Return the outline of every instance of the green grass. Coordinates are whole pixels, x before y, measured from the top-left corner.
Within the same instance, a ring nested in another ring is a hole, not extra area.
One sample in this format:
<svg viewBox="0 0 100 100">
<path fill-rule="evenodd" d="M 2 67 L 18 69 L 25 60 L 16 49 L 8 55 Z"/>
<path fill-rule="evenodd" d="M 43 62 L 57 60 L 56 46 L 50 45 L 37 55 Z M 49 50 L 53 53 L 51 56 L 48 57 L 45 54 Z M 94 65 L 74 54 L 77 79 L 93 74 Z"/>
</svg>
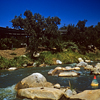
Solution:
<svg viewBox="0 0 100 100">
<path fill-rule="evenodd" d="M 14 57 L 14 59 L 7 59 L 1 56 L 0 57 L 0 69 L 6 69 L 12 67 L 18 67 L 18 68 L 23 66 L 23 64 L 28 64 L 30 61 L 31 60 L 27 57 Z"/>
<path fill-rule="evenodd" d="M 77 52 L 74 52 L 70 50 L 62 52 L 54 53 L 50 51 L 43 51 L 40 55 L 39 57 L 32 59 L 30 55 L 31 54 L 26 54 L 27 57 L 15 57 L 14 59 L 10 59 L 10 60 L 5 58 L 1 56 L 0 57 L 0 69 L 6 69 L 10 67 L 22 67 L 24 63 L 25 64 L 28 64 L 30 62 L 37 62 L 37 65 L 39 65 L 43 63 L 50 65 L 52 65 L 56 64 L 55 61 L 58 60 L 62 61 L 63 64 L 76 63 L 78 63 L 78 58 L 79 58 L 81 57 L 84 61 L 85 59 L 95 61 L 100 61 L 100 53 L 88 53 L 84 55 Z"/>
<path fill-rule="evenodd" d="M 83 60 L 87 60 L 85 59 L 90 60 L 91 60 L 95 61 L 100 60 L 100 54 L 95 54 L 97 53 L 93 54 L 94 53 L 88 53 L 84 55 L 77 52 L 74 52 L 70 50 L 69 51 L 65 51 L 60 53 L 53 53 L 49 51 L 43 52 L 42 52 L 40 57 L 38 57 L 40 58 L 36 60 L 41 61 L 41 63 L 45 62 L 43 63 L 51 65 L 56 64 L 54 63 L 57 59 L 63 62 L 63 64 L 74 63 L 78 63 L 78 58 L 80 58 L 80 56 Z"/>
</svg>

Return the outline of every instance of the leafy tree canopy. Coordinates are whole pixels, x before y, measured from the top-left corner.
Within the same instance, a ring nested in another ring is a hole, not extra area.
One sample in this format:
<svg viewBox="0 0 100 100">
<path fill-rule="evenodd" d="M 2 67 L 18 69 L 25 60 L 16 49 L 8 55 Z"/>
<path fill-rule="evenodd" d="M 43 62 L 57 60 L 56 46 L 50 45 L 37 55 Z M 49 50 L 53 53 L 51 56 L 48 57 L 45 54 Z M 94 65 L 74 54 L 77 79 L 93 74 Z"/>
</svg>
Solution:
<svg viewBox="0 0 100 100">
<path fill-rule="evenodd" d="M 46 18 L 45 19 L 43 15 L 42 17 L 39 13 L 35 13 L 34 16 L 30 10 L 26 10 L 24 13 L 25 18 L 22 18 L 22 17 L 21 13 L 20 16 L 15 16 L 15 18 L 11 20 L 12 24 L 12 26 L 16 29 L 22 29 L 26 32 L 25 33 L 32 35 L 32 37 L 30 39 L 30 43 L 29 48 L 33 50 L 31 51 L 37 51 L 38 46 L 43 46 L 52 48 L 56 46 L 57 44 L 53 41 L 58 41 L 57 38 L 57 37 L 59 38 L 58 26 L 56 25 L 59 25 L 61 20 L 57 17 L 50 17 L 50 16 Z M 31 44 L 32 43 L 34 44 Z"/>
</svg>

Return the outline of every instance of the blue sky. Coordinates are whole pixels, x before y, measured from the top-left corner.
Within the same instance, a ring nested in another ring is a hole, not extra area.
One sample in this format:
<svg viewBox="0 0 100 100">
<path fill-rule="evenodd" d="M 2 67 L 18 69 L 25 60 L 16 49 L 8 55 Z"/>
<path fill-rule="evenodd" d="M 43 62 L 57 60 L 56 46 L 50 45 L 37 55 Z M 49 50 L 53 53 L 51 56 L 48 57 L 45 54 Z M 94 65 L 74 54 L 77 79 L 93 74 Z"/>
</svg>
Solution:
<svg viewBox="0 0 100 100">
<path fill-rule="evenodd" d="M 84 19 L 88 20 L 86 24 L 87 27 L 92 25 L 96 26 L 99 21 L 100 23 L 100 0 L 0 0 L 0 27 L 4 27 L 9 26 L 11 29 L 12 27 L 12 23 L 10 22 L 14 17 L 15 15 L 19 16 L 21 14 L 23 15 L 26 10 L 30 10 L 33 14 L 36 13 L 38 13 L 45 17 L 45 18 L 49 16 L 54 17 L 54 16 L 58 16 L 61 20 L 61 25 L 58 26 L 60 27 L 64 26 L 65 23 L 66 27 L 68 24 L 72 24 L 76 25 L 77 24 L 79 20 L 84 20 Z"/>
</svg>

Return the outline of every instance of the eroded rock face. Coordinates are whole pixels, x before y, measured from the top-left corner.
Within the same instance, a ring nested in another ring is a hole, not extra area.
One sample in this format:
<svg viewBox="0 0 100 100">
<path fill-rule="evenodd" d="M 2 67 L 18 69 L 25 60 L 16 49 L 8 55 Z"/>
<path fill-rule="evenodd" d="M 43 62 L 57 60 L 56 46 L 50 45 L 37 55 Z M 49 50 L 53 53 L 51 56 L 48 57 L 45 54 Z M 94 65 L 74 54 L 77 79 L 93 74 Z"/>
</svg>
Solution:
<svg viewBox="0 0 100 100">
<path fill-rule="evenodd" d="M 42 74 L 38 73 L 34 73 L 29 76 L 23 79 L 18 83 L 17 84 L 15 88 L 17 89 L 15 90 L 24 89 L 22 88 L 36 87 L 45 87 L 43 86 L 47 87 L 51 87 L 52 85 L 53 84 L 49 82 L 48 83 L 46 79 Z"/>
<path fill-rule="evenodd" d="M 35 88 L 30 88 L 22 89 L 18 90 L 18 96 L 20 97 L 29 98 L 35 100 L 35 99 L 38 100 L 45 100 L 43 99 L 48 100 L 58 100 L 62 97 L 63 93 L 64 92 L 58 89 L 45 87 L 44 89 L 39 88 L 41 87 L 37 87 Z"/>
</svg>

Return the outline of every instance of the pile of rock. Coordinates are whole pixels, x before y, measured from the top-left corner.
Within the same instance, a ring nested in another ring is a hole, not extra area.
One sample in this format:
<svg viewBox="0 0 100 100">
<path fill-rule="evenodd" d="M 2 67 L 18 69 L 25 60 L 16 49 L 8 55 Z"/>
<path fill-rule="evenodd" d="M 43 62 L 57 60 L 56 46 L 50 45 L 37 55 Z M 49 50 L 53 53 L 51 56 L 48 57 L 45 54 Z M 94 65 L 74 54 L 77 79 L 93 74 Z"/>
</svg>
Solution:
<svg viewBox="0 0 100 100">
<path fill-rule="evenodd" d="M 94 66 L 96 67 L 93 67 L 92 71 L 91 69 L 91 74 L 100 75 L 100 63 L 98 63 Z"/>
<path fill-rule="evenodd" d="M 55 69 L 51 69 L 48 73 L 50 75 L 57 75 L 62 77 L 66 76 L 64 77 L 75 77 L 79 75 L 79 73 L 73 71 L 76 70 L 80 70 L 80 68 L 78 67 L 73 67 L 73 68 L 69 66 L 65 66 L 67 67 L 56 67 Z"/>
<path fill-rule="evenodd" d="M 17 96 L 19 97 L 28 98 L 34 100 L 34 99 L 39 100 L 62 100 L 63 95 L 65 99 L 66 98 L 67 98 L 73 95 L 75 95 L 75 94 L 72 90 L 65 88 L 61 88 L 60 84 L 56 83 L 58 84 L 53 85 L 53 84 L 49 82 L 48 83 L 46 79 L 42 74 L 38 73 L 33 73 L 33 74 L 23 79 L 18 83 L 17 84 L 15 88 L 17 91 Z"/>
<path fill-rule="evenodd" d="M 49 82 L 48 83 L 46 79 L 42 74 L 38 73 L 33 73 L 33 74 L 23 79 L 16 85 L 17 95 L 18 97 L 23 98 L 28 98 L 34 100 L 99 100 L 100 98 L 100 89 L 94 90 L 86 90 L 82 92 L 77 94 L 77 92 L 73 89 L 68 88 L 70 87 L 66 88 L 61 88 L 60 84 L 56 83 L 58 84 L 53 85 L 53 84 Z"/>
</svg>

